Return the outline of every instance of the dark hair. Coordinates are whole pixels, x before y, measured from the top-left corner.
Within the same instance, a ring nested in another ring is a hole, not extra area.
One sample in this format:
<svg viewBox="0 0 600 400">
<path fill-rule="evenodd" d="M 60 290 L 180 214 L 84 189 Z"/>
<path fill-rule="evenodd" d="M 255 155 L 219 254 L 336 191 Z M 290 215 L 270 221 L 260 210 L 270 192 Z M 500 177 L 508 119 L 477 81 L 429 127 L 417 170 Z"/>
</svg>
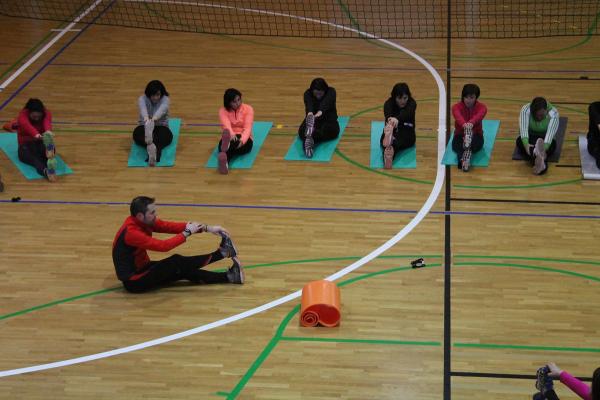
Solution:
<svg viewBox="0 0 600 400">
<path fill-rule="evenodd" d="M 139 213 L 145 214 L 147 210 L 149 205 L 155 203 L 155 199 L 150 197 L 144 196 L 138 196 L 131 201 L 130 208 L 130 212 L 131 216 L 135 216 Z"/>
<path fill-rule="evenodd" d="M 399 83 L 395 84 L 391 92 L 391 98 L 395 100 L 396 98 L 401 97 L 405 95 L 407 95 L 409 98 L 412 97 L 409 87 L 406 83 L 402 82 L 403 83 Z"/>
<path fill-rule="evenodd" d="M 327 91 L 329 87 L 325 80 L 322 78 L 316 78 L 314 79 L 313 79 L 310 85 L 310 87 L 311 93 L 313 90 L 326 91 Z"/>
<path fill-rule="evenodd" d="M 230 88 L 225 91 L 223 99 L 224 106 L 227 110 L 231 110 L 230 102 L 234 101 L 234 100 L 236 96 L 240 96 L 240 98 L 242 97 L 242 93 L 238 90 L 234 88 Z"/>
<path fill-rule="evenodd" d="M 468 84 L 464 85 L 463 90 L 462 88 L 461 100 L 468 96 L 473 95 L 475 95 L 477 100 L 480 96 L 480 88 L 475 84 L 469 83 L 471 84 Z"/>
<path fill-rule="evenodd" d="M 600 368 L 597 368 L 593 373 L 591 389 L 591 396 L 592 400 L 600 400 Z"/>
<path fill-rule="evenodd" d="M 537 97 L 532 100 L 530 107 L 530 113 L 533 114 L 537 113 L 539 110 L 543 109 L 547 110 L 548 106 L 546 99 L 542 97 Z"/>
<path fill-rule="evenodd" d="M 40 112 L 45 115 L 45 109 L 44 105 L 41 100 L 40 100 L 36 98 L 30 98 L 27 102 L 25 106 L 25 110 L 26 109 L 30 112 Z"/>
<path fill-rule="evenodd" d="M 166 89 L 164 85 L 161 81 L 157 80 L 151 80 L 147 85 L 145 91 L 145 95 L 149 98 L 153 95 L 159 92 L 161 93 L 161 98 L 164 96 L 169 96 L 169 94 Z"/>
</svg>

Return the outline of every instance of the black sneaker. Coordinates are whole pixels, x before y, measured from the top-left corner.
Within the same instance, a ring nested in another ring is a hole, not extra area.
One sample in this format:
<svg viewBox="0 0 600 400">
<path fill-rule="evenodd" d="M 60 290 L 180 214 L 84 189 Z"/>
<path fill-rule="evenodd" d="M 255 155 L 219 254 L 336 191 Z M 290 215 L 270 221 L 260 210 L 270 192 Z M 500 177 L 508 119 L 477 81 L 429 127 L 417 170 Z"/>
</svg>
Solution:
<svg viewBox="0 0 600 400">
<path fill-rule="evenodd" d="M 231 239 L 228 235 L 223 234 L 219 249 L 224 258 L 232 258 L 237 256 L 238 252 Z"/>
<path fill-rule="evenodd" d="M 548 375 L 549 369 L 546 365 L 538 369 L 536 375 L 536 383 L 535 385 L 536 389 L 540 391 L 543 395 L 549 391 L 553 389 L 553 383 L 552 379 Z"/>
<path fill-rule="evenodd" d="M 304 144 L 304 148 L 305 156 L 308 158 L 312 158 L 314 153 L 314 140 L 311 136 L 307 136 L 305 139 Z"/>
<path fill-rule="evenodd" d="M 245 279 L 243 267 L 237 258 L 233 256 L 232 260 L 234 264 L 228 269 L 227 273 L 227 277 L 230 283 L 237 284 L 243 284 Z"/>
</svg>

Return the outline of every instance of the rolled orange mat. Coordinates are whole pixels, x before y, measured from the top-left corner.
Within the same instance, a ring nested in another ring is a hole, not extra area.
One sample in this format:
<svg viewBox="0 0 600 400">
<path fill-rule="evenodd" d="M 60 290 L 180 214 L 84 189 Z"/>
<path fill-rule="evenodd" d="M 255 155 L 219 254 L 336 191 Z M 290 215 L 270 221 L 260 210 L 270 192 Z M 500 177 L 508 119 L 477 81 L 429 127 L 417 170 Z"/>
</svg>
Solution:
<svg viewBox="0 0 600 400">
<path fill-rule="evenodd" d="M 324 280 L 310 282 L 305 285 L 302 291 L 300 321 L 301 325 L 307 327 L 312 327 L 320 324 L 327 327 L 334 327 L 339 325 L 341 316 L 340 307 L 340 290 L 335 283 Z"/>
</svg>

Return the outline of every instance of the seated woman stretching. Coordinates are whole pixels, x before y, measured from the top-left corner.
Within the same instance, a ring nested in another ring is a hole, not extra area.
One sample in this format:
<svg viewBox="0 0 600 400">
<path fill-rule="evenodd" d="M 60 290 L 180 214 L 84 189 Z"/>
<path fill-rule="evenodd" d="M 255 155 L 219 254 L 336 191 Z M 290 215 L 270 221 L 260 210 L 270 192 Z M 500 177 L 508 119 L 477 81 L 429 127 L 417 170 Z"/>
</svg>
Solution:
<svg viewBox="0 0 600 400">
<path fill-rule="evenodd" d="M 546 162 L 547 158 L 553 154 L 556 149 L 556 143 L 555 136 L 558 129 L 559 121 L 559 113 L 553 106 L 542 97 L 536 97 L 529 103 L 524 105 L 521 110 L 519 118 L 520 136 L 517 137 L 516 144 L 523 158 L 529 161 L 533 166 L 533 173 L 537 175 L 542 175 L 547 171 L 548 167 Z"/>
<path fill-rule="evenodd" d="M 228 88 L 224 94 L 223 106 L 219 110 L 219 115 L 222 131 L 222 136 L 218 146 L 219 147 L 218 162 L 218 169 L 221 174 L 227 174 L 229 170 L 229 163 L 233 156 L 249 153 L 252 149 L 253 143 L 252 127 L 254 120 L 254 110 L 251 106 L 242 102 L 242 94 L 239 90 L 232 88 Z"/>
<path fill-rule="evenodd" d="M 482 123 L 483 119 L 487 113 L 487 107 L 482 103 L 478 101 L 480 94 L 480 88 L 475 84 L 465 84 L 462 90 L 460 102 L 453 105 L 452 109 L 452 113 L 455 119 L 455 127 L 452 147 L 458 158 L 458 168 L 465 172 L 469 170 L 473 153 L 480 151 L 483 147 L 484 143 L 483 127 Z"/>
<path fill-rule="evenodd" d="M 597 167 L 600 168 L 600 101 L 591 103 L 588 108 L 589 118 L 589 127 L 587 137 L 587 148 L 589 153 L 595 158 Z"/>
<path fill-rule="evenodd" d="M 336 92 L 334 88 L 329 86 L 323 78 L 315 78 L 311 83 L 309 88 L 304 93 L 304 100 L 306 116 L 298 130 L 298 134 L 304 145 L 305 156 L 309 159 L 313 157 L 315 145 L 321 142 L 331 140 L 338 137 L 340 130 L 336 106 Z"/>
<path fill-rule="evenodd" d="M 417 105 L 416 101 L 412 98 L 410 90 L 406 83 L 397 83 L 393 88 L 390 96 L 384 104 L 385 127 L 381 136 L 380 142 L 383 149 L 384 169 L 391 169 L 394 157 L 399 152 L 415 145 L 416 138 L 415 127 L 415 113 Z"/>
<path fill-rule="evenodd" d="M 161 158 L 162 150 L 172 142 L 173 135 L 168 126 L 168 116 L 170 101 L 169 94 L 161 81 L 153 80 L 147 84 L 144 95 L 140 96 L 138 100 L 139 114 L 138 126 L 133 130 L 133 140 L 138 146 L 146 147 L 148 155 L 147 162 L 150 167 L 154 167 Z"/>
<path fill-rule="evenodd" d="M 46 177 L 51 183 L 57 180 L 56 170 L 57 162 L 55 157 L 56 151 L 52 130 L 52 119 L 51 112 L 44 105 L 41 100 L 34 98 L 30 98 L 23 109 L 19 113 L 16 124 L 18 143 L 18 156 L 20 161 L 33 166 L 40 175 Z"/>
</svg>

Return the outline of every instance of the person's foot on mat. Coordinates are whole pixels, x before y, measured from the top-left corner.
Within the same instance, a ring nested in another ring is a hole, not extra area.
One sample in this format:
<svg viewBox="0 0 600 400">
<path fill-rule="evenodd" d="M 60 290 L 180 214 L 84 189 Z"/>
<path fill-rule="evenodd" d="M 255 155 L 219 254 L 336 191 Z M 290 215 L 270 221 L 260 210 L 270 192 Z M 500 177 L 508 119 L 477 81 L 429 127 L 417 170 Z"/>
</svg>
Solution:
<svg viewBox="0 0 600 400">
<path fill-rule="evenodd" d="M 311 136 L 307 136 L 304 141 L 304 148 L 305 156 L 308 158 L 312 158 L 314 154 L 314 140 Z"/>
<path fill-rule="evenodd" d="M 221 174 L 228 174 L 228 169 L 229 171 L 227 156 L 225 152 L 221 151 L 218 155 L 218 169 Z"/>
<path fill-rule="evenodd" d="M 56 170 L 57 166 L 57 162 L 55 158 L 49 158 L 47 162 L 47 167 L 45 171 L 46 176 L 49 182 L 56 182 L 58 178 L 57 177 Z"/>
<path fill-rule="evenodd" d="M 306 130 L 305 134 L 307 137 L 312 136 L 312 135 L 314 128 L 314 124 L 315 118 L 313 114 L 311 113 L 307 115 L 306 120 Z"/>
<path fill-rule="evenodd" d="M 222 234 L 222 239 L 219 248 L 220 253 L 226 258 L 231 258 L 236 257 L 238 253 L 236 248 L 231 239 L 230 236 L 226 235 L 227 234 Z"/>
<path fill-rule="evenodd" d="M 469 149 L 471 146 L 472 141 L 472 137 L 473 133 L 472 134 L 472 129 L 468 128 L 466 128 L 464 132 L 463 145 L 463 149 Z"/>
<path fill-rule="evenodd" d="M 144 126 L 144 130 L 145 136 L 144 138 L 147 145 L 153 143 L 153 134 L 155 126 L 154 120 L 150 119 L 145 122 Z"/>
<path fill-rule="evenodd" d="M 55 147 L 52 133 L 48 131 L 45 131 L 42 138 L 45 147 L 46 157 L 47 158 L 49 159 L 54 157 L 55 155 Z"/>
<path fill-rule="evenodd" d="M 245 280 L 244 270 L 240 262 L 236 257 L 232 257 L 233 264 L 227 271 L 227 277 L 230 283 L 237 284 L 243 284 Z"/>
<path fill-rule="evenodd" d="M 388 122 L 384 127 L 384 136 L 382 144 L 383 144 L 384 148 L 391 146 L 393 138 L 393 131 L 394 129 L 391 123 Z"/>
<path fill-rule="evenodd" d="M 537 140 L 533 150 L 533 154 L 535 158 L 533 170 L 534 174 L 538 175 L 542 173 L 546 170 L 546 153 L 543 139 L 539 138 Z"/>
<path fill-rule="evenodd" d="M 228 129 L 224 129 L 222 133 L 221 144 L 220 152 L 227 152 L 229 149 L 230 144 L 231 140 L 231 134 L 229 130 Z"/>
<path fill-rule="evenodd" d="M 394 156 L 395 152 L 394 147 L 390 145 L 385 148 L 383 156 L 384 160 L 384 168 L 387 169 L 392 169 Z"/>
<path fill-rule="evenodd" d="M 463 154 L 461 162 L 461 168 L 463 172 L 468 172 L 470 168 L 470 163 L 472 155 L 472 150 L 468 149 L 463 152 Z"/>
<path fill-rule="evenodd" d="M 151 143 L 147 145 L 148 161 L 148 166 L 153 168 L 156 164 L 157 160 L 157 151 L 155 143 Z"/>
</svg>

